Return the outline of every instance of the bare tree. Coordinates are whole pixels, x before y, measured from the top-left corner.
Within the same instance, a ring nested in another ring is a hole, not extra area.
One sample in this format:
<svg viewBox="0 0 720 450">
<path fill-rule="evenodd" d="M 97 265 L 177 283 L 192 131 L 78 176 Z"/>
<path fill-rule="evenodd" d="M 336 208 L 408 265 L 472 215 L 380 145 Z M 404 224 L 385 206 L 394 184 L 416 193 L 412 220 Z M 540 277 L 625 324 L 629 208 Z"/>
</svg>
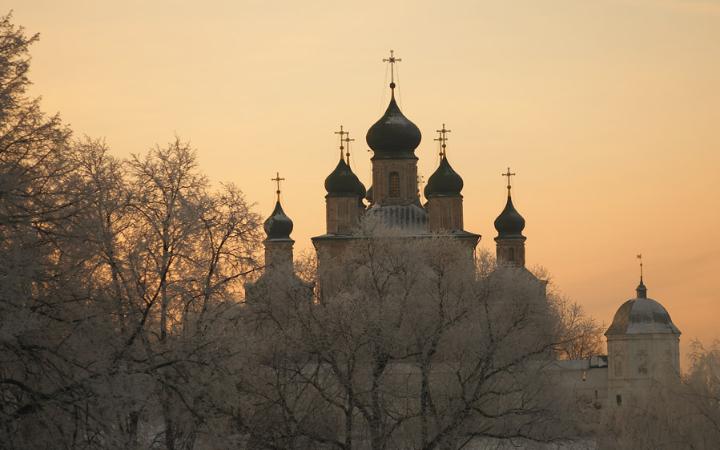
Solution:
<svg viewBox="0 0 720 450">
<path fill-rule="evenodd" d="M 556 292 L 551 292 L 548 296 L 549 304 L 555 317 L 557 344 L 555 348 L 556 355 L 560 359 L 585 359 L 591 356 L 603 354 L 605 349 L 603 335 L 606 327 L 587 315 L 581 305 Z"/>
<path fill-rule="evenodd" d="M 253 415 L 276 430 L 287 430 L 282 436 L 254 432 L 256 448 L 280 448 L 291 440 L 334 448 L 456 448 L 474 439 L 485 437 L 523 437 L 551 441 L 566 432 L 552 408 L 541 372 L 554 345 L 549 315 L 536 279 L 516 270 L 475 267 L 463 246 L 445 237 L 420 240 L 366 222 L 351 251 L 319 274 L 317 295 L 311 299 L 297 298 L 279 282 L 271 301 L 253 307 L 247 319 L 255 322 L 262 316 L 259 332 L 262 336 L 262 378 L 243 382 L 243 387 L 255 386 L 248 399 L 257 394 L 259 407 Z M 253 433 L 252 422 L 244 418 L 245 431 Z"/>
<path fill-rule="evenodd" d="M 161 442 L 166 449 L 190 448 L 197 442 L 220 442 L 215 429 L 228 415 L 227 387 L 232 390 L 239 345 L 235 339 L 243 279 L 255 269 L 259 219 L 238 189 L 229 184 L 213 191 L 196 167 L 194 151 L 179 140 L 126 162 L 113 158 L 103 141 L 87 138 L 74 142 L 58 116 L 47 117 L 41 112 L 38 101 L 27 97 L 28 48 L 38 37 L 28 36 L 6 16 L 0 18 L 0 305 L 0 440 L 5 448 L 147 448 Z"/>
</svg>

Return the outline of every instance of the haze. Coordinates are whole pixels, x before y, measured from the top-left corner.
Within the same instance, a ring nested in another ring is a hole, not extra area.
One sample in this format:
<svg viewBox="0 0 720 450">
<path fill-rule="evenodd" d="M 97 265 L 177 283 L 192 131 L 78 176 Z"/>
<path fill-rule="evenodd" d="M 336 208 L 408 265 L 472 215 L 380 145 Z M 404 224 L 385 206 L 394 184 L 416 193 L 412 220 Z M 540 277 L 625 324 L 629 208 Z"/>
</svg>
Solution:
<svg viewBox="0 0 720 450">
<path fill-rule="evenodd" d="M 402 111 L 420 127 L 424 138 L 417 152 L 426 179 L 438 162 L 434 131 L 444 122 L 451 130 L 447 157 L 464 179 L 465 229 L 482 234 L 481 247 L 494 249 L 493 221 L 504 205 L 504 181 L 500 175 L 509 164 L 515 173 L 514 202 L 527 221 L 528 264 L 545 266 L 563 292 L 579 302 L 597 319 L 608 324 L 618 306 L 632 295 L 638 279 L 636 253 L 643 253 L 649 296 L 662 301 L 683 333 L 683 348 L 695 337 L 707 341 L 717 337 L 718 299 L 715 276 L 720 270 L 720 246 L 715 236 L 720 224 L 720 189 L 718 185 L 720 134 L 720 2 L 712 0 L 610 0 L 397 2 L 131 1 L 119 2 L 27 0 L 14 7 L 15 22 L 42 36 L 32 49 L 34 94 L 42 96 L 45 111 L 59 111 L 77 133 L 104 138 L 118 157 L 145 151 L 156 143 L 165 144 L 177 134 L 197 147 L 201 169 L 215 182 L 233 182 L 242 189 L 264 217 L 271 211 L 275 192 L 270 178 L 278 171 L 286 180 L 283 190 L 285 211 L 294 219 L 297 250 L 311 250 L 310 237 L 324 233 L 324 179 L 338 162 L 335 131 L 342 123 L 355 139 L 352 168 L 369 187 L 370 165 L 364 134 L 383 112 L 389 96 L 387 68 L 381 61 L 392 47 L 401 59 L 398 82 Z"/>
</svg>

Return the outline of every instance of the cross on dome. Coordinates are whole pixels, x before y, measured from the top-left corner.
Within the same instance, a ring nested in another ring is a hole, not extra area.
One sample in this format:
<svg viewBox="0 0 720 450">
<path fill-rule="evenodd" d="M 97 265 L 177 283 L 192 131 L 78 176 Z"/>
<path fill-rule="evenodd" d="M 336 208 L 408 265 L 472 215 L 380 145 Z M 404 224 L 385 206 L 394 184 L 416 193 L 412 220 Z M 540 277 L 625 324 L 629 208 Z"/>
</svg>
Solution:
<svg viewBox="0 0 720 450">
<path fill-rule="evenodd" d="M 403 61 L 401 60 L 403 59 L 394 57 L 394 50 L 390 49 L 390 57 L 388 58 L 383 59 L 383 62 L 386 62 L 390 64 L 391 74 L 391 80 L 390 87 L 393 91 L 395 87 L 396 86 L 394 80 L 394 67 L 395 63 Z"/>
<path fill-rule="evenodd" d="M 349 138 L 349 132 L 345 132 L 346 137 L 342 140 L 346 145 L 346 154 L 345 152 L 346 158 L 346 162 L 349 167 L 350 163 L 350 142 L 352 142 L 356 140 L 354 139 Z"/>
<path fill-rule="evenodd" d="M 440 156 L 442 157 L 446 157 L 446 143 L 448 139 L 447 134 L 448 133 L 452 131 L 445 128 L 445 124 L 443 122 L 442 127 L 442 129 L 436 131 L 439 135 L 439 137 L 434 139 L 435 141 L 439 141 L 441 144 L 441 149 Z"/>
<path fill-rule="evenodd" d="M 340 130 L 335 132 L 334 133 L 334 134 L 338 134 L 340 139 L 340 145 L 339 147 L 341 160 L 343 157 L 344 144 L 345 140 L 344 137 L 350 133 L 343 130 L 343 125 L 340 125 Z"/>
<path fill-rule="evenodd" d="M 510 195 L 511 185 L 511 177 L 516 175 L 515 173 L 511 173 L 510 168 L 509 166 L 506 173 L 501 174 L 503 177 L 507 177 L 507 183 L 508 195 Z"/>
<path fill-rule="evenodd" d="M 276 172 L 276 176 L 275 178 L 271 178 L 271 182 L 272 181 L 276 182 L 276 188 L 277 200 L 279 203 L 280 199 L 280 195 L 281 191 L 280 186 L 281 181 L 283 181 L 286 179 L 280 177 L 279 172 Z"/>
</svg>

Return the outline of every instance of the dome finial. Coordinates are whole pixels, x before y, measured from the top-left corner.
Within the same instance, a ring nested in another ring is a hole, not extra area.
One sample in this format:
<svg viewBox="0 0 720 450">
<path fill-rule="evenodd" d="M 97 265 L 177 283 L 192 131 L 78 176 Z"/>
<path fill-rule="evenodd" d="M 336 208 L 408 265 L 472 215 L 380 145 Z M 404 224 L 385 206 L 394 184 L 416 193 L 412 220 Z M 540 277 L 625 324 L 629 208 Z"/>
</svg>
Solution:
<svg viewBox="0 0 720 450">
<path fill-rule="evenodd" d="M 447 134 L 452 131 L 447 129 L 446 130 L 444 122 L 442 125 L 442 129 L 436 131 L 439 135 L 439 137 L 433 140 L 440 142 L 440 157 L 445 159 L 446 155 L 446 143 L 448 139 Z"/>
<path fill-rule="evenodd" d="M 511 195 L 511 177 L 516 175 L 515 173 L 511 173 L 510 168 L 508 165 L 507 172 L 500 175 L 507 177 L 507 183 L 508 197 L 512 196 Z"/>
<path fill-rule="evenodd" d="M 394 57 L 394 50 L 390 49 L 390 57 L 388 58 L 383 59 L 383 62 L 387 62 L 390 64 L 391 74 L 391 80 L 390 87 L 392 91 L 392 92 L 394 96 L 394 90 L 396 86 L 395 82 L 394 81 L 394 64 L 403 61 L 401 60 L 403 59 Z"/>
<path fill-rule="evenodd" d="M 340 139 L 340 144 L 339 148 L 340 152 L 340 159 L 343 159 L 343 151 L 345 148 L 343 144 L 344 144 L 346 135 L 350 135 L 348 134 L 350 133 L 343 130 L 343 125 L 340 125 L 340 130 L 335 132 L 334 133 L 334 134 L 338 134 Z"/>
<path fill-rule="evenodd" d="M 647 298 L 647 289 L 643 281 L 643 267 L 642 254 L 637 254 L 637 259 L 639 260 L 640 276 L 640 281 L 638 287 L 636 288 L 637 298 Z"/>
<path fill-rule="evenodd" d="M 349 138 L 349 132 L 345 132 L 346 137 L 342 140 L 346 145 L 346 152 L 345 154 L 346 158 L 346 162 L 350 167 L 350 142 L 352 142 L 356 140 L 354 139 Z"/>
<path fill-rule="evenodd" d="M 284 181 L 285 179 L 280 177 L 279 172 L 276 172 L 276 177 L 270 180 L 276 182 L 276 190 L 277 200 L 279 203 L 280 199 L 280 195 L 281 191 L 280 186 L 281 181 Z"/>
</svg>

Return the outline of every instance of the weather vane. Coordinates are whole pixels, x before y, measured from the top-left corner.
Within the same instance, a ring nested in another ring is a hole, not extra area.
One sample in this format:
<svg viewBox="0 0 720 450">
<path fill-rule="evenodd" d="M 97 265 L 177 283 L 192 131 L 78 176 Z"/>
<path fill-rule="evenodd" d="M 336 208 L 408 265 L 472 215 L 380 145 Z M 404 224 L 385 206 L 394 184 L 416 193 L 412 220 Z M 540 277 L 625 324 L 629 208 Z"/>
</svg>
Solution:
<svg viewBox="0 0 720 450">
<path fill-rule="evenodd" d="M 352 142 L 356 140 L 354 139 L 349 138 L 349 132 L 345 132 L 346 137 L 342 141 L 346 143 L 346 154 L 345 152 L 346 158 L 346 162 L 349 167 L 350 163 L 350 142 Z"/>
<path fill-rule="evenodd" d="M 510 194 L 511 186 L 511 177 L 516 175 L 515 173 L 511 173 L 510 168 L 509 166 L 506 173 L 500 174 L 504 177 L 507 177 L 507 183 L 508 195 Z"/>
<path fill-rule="evenodd" d="M 340 152 L 340 158 L 342 159 L 344 155 L 343 154 L 343 150 L 345 149 L 344 145 L 343 145 L 345 141 L 344 137 L 350 133 L 343 130 L 343 125 L 340 125 L 340 130 L 335 132 L 334 133 L 334 134 L 338 134 L 340 138 L 340 148 L 339 146 Z"/>
<path fill-rule="evenodd" d="M 388 58 L 383 59 L 383 62 L 387 62 L 390 64 L 391 74 L 391 81 L 390 86 L 394 91 L 395 85 L 396 87 L 394 80 L 394 64 L 402 61 L 402 59 L 394 57 L 394 50 L 390 49 L 390 57 Z"/>
<path fill-rule="evenodd" d="M 448 139 L 447 134 L 448 133 L 452 131 L 445 128 L 445 124 L 443 122 L 442 127 L 442 129 L 436 131 L 439 135 L 439 137 L 434 139 L 435 141 L 439 141 L 441 144 L 441 149 L 440 156 L 442 157 L 446 157 L 446 143 Z"/>
<path fill-rule="evenodd" d="M 280 186 L 281 181 L 283 181 L 286 179 L 280 177 L 279 172 L 276 172 L 276 176 L 275 178 L 271 178 L 271 182 L 272 181 L 276 182 L 277 189 L 276 187 L 277 200 L 279 203 L 280 199 L 280 195 L 281 191 Z"/>
</svg>

